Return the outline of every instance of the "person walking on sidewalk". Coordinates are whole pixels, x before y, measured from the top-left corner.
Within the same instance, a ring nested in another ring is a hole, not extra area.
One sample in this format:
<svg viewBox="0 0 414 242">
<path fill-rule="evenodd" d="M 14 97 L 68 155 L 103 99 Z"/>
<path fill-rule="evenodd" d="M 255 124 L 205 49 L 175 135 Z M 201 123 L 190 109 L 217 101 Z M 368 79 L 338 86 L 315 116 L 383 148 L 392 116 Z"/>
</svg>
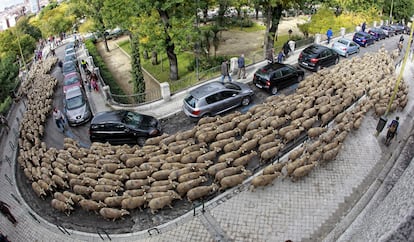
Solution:
<svg viewBox="0 0 414 242">
<path fill-rule="evenodd" d="M 366 26 L 366 22 L 363 22 L 361 28 L 362 32 L 365 32 Z"/>
<path fill-rule="evenodd" d="M 388 131 L 387 131 L 385 144 L 388 146 L 389 145 L 391 141 L 397 133 L 399 124 L 399 118 L 398 115 L 394 121 L 393 119 L 388 127 Z"/>
<path fill-rule="evenodd" d="M 81 66 L 85 72 L 86 72 L 88 65 L 88 64 L 83 58 L 81 61 Z"/>
<path fill-rule="evenodd" d="M 282 63 L 285 56 L 284 53 L 283 49 L 282 48 L 278 54 L 277 58 L 277 62 L 279 63 Z"/>
<path fill-rule="evenodd" d="M 331 26 L 327 31 L 326 36 L 327 34 L 327 43 L 329 44 L 331 39 L 333 35 L 333 30 L 332 32 Z"/>
<path fill-rule="evenodd" d="M 242 78 L 241 77 L 241 75 L 244 80 L 246 78 L 245 63 L 244 54 L 240 54 L 242 55 L 238 58 L 238 79 Z"/>
<path fill-rule="evenodd" d="M 233 82 L 232 81 L 231 77 L 229 73 L 228 60 L 226 60 L 222 62 L 221 66 L 222 82 L 223 84 L 224 82 L 225 77 L 228 77 L 229 81 L 229 82 Z"/>
<path fill-rule="evenodd" d="M 60 110 L 56 107 L 55 107 L 53 112 L 53 116 L 55 120 L 55 122 L 58 128 L 63 132 L 64 132 L 64 125 L 65 121 L 64 120 L 63 115 Z"/>
<path fill-rule="evenodd" d="M 93 72 L 92 74 L 91 72 L 90 78 L 90 82 L 92 87 L 95 91 L 99 91 L 98 84 L 97 80 L 98 81 L 97 75 Z"/>
<path fill-rule="evenodd" d="M 8 204 L 2 201 L 0 201 L 0 211 L 3 215 L 7 217 L 9 221 L 11 221 L 15 226 L 17 223 L 17 221 L 10 211 L 9 206 Z"/>
</svg>

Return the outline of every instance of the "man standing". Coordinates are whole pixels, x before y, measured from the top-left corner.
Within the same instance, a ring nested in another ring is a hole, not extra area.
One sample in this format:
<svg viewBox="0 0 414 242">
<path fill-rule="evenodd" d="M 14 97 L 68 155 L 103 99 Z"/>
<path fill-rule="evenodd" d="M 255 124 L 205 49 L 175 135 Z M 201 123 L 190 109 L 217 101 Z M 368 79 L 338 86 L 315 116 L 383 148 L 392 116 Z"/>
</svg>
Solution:
<svg viewBox="0 0 414 242">
<path fill-rule="evenodd" d="M 63 132 L 64 132 L 64 122 L 65 122 L 62 114 L 58 108 L 56 107 L 55 107 L 53 112 L 53 116 L 55 120 L 55 122 L 58 128 Z"/>
<path fill-rule="evenodd" d="M 242 55 L 238 58 L 238 79 L 242 78 L 241 77 L 241 75 L 244 80 L 246 77 L 245 67 L 245 63 L 244 54 L 240 54 Z"/>
<path fill-rule="evenodd" d="M 363 22 L 361 28 L 362 32 L 365 32 L 366 26 L 366 22 Z"/>
<path fill-rule="evenodd" d="M 224 84 L 224 82 L 225 77 L 229 77 L 228 78 L 231 83 L 232 81 L 231 77 L 229 73 L 228 62 L 227 60 L 226 60 L 222 62 L 221 67 L 222 81 Z"/>
<path fill-rule="evenodd" d="M 329 44 L 331 39 L 333 35 L 333 33 L 331 27 L 330 27 L 327 32 L 326 34 L 327 36 L 327 43 Z"/>
</svg>

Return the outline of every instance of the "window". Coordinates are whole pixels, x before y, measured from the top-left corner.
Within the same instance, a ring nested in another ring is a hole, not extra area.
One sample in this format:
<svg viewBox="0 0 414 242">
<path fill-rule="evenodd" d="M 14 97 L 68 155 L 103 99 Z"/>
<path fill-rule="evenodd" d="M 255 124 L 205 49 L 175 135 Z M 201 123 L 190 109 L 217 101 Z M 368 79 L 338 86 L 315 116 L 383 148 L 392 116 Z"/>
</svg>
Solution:
<svg viewBox="0 0 414 242">
<path fill-rule="evenodd" d="M 274 79 L 282 77 L 282 74 L 280 70 L 278 70 L 274 72 L 272 76 L 272 78 L 276 78 Z"/>
<path fill-rule="evenodd" d="M 225 91 L 221 92 L 221 100 L 223 100 L 231 97 L 237 95 L 237 93 L 233 91 Z"/>
<path fill-rule="evenodd" d="M 286 76 L 292 74 L 293 72 L 293 70 L 289 69 L 291 68 L 286 67 L 281 70 L 282 76 Z"/>
<path fill-rule="evenodd" d="M 221 100 L 221 95 L 220 93 L 216 93 L 216 94 L 211 95 L 207 97 L 206 98 L 206 102 L 209 104 L 211 104 Z"/>
</svg>

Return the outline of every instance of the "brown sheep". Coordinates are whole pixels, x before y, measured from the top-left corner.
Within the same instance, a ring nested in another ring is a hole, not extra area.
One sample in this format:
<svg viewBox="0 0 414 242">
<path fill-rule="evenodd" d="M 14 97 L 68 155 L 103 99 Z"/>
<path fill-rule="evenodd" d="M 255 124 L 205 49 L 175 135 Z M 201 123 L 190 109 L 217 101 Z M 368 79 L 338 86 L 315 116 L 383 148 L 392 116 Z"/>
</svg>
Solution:
<svg viewBox="0 0 414 242">
<path fill-rule="evenodd" d="M 273 131 L 271 132 L 273 133 L 268 134 L 265 136 L 261 138 L 260 139 L 258 142 L 259 145 L 265 144 L 271 142 L 275 141 L 276 137 L 276 135 L 279 133 L 275 130 Z"/>
<path fill-rule="evenodd" d="M 225 145 L 223 149 L 224 152 L 226 153 L 239 149 L 242 144 L 246 141 L 248 140 L 244 138 L 243 138 L 239 140 L 236 140 Z M 210 160 L 212 160 L 211 158 Z"/>
<path fill-rule="evenodd" d="M 204 142 L 202 142 L 200 143 L 191 145 L 186 147 L 182 149 L 181 154 L 181 155 L 185 155 L 189 153 L 194 151 L 198 151 L 201 150 L 201 149 L 206 147 L 208 145 Z"/>
<path fill-rule="evenodd" d="M 277 146 L 269 148 L 269 149 L 263 151 L 260 156 L 261 158 L 261 162 L 265 162 L 273 158 L 278 154 L 282 147 L 282 145 L 277 145 Z"/>
<path fill-rule="evenodd" d="M 276 172 L 272 174 L 262 175 L 257 176 L 252 179 L 251 184 L 250 190 L 253 191 L 254 191 L 254 189 L 260 186 L 266 186 L 272 184 L 275 179 L 280 176 L 281 176 L 281 174 L 280 172 Z"/>
<path fill-rule="evenodd" d="M 256 155 L 257 157 L 257 152 L 255 151 L 251 151 L 250 153 L 240 157 L 231 162 L 231 165 L 234 166 L 244 166 L 248 165 L 249 161 L 251 161 Z"/>
<path fill-rule="evenodd" d="M 215 138 L 217 141 L 222 140 L 223 140 L 233 137 L 238 136 L 236 135 L 240 134 L 241 130 L 239 128 L 235 128 L 235 129 L 227 131 L 222 133 L 218 133 L 216 137 Z"/>
<path fill-rule="evenodd" d="M 180 175 L 178 178 L 178 182 L 180 182 L 180 183 L 194 179 L 195 179 L 206 173 L 206 170 L 201 170 L 203 171 L 193 172 L 192 172 Z"/>
<path fill-rule="evenodd" d="M 328 129 L 325 127 L 326 128 L 320 127 L 312 127 L 314 128 L 310 128 L 307 133 L 309 138 L 313 138 L 317 137 Z"/>
<path fill-rule="evenodd" d="M 213 184 L 209 186 L 200 186 L 190 189 L 187 193 L 187 198 L 189 202 L 191 202 L 197 199 L 201 198 L 217 191 L 218 190 L 218 186 L 215 184 Z"/>
<path fill-rule="evenodd" d="M 52 199 L 51 204 L 51 206 L 55 209 L 64 213 L 68 216 L 70 215 L 70 211 L 73 210 L 73 207 L 67 203 L 61 201 L 56 199 Z"/>
<path fill-rule="evenodd" d="M 164 180 L 168 179 L 170 174 L 175 170 L 177 169 L 172 169 L 170 170 L 163 170 L 155 171 L 155 172 L 151 174 L 151 177 L 155 179 L 156 180 Z"/>
<path fill-rule="evenodd" d="M 245 153 L 250 151 L 256 148 L 258 144 L 259 138 L 254 138 L 254 139 L 247 141 L 241 145 L 240 149 L 242 153 Z"/>
<path fill-rule="evenodd" d="M 224 178 L 220 180 L 220 190 L 224 190 L 238 185 L 242 183 L 246 178 L 252 175 L 253 174 L 249 171 L 247 170 L 242 173 L 225 177 Z"/>
<path fill-rule="evenodd" d="M 112 221 L 115 221 L 117 219 L 130 214 L 129 212 L 123 209 L 119 210 L 119 209 L 112 208 L 108 208 L 104 207 L 99 210 L 100 215 L 107 219 L 112 219 Z"/>
<path fill-rule="evenodd" d="M 209 160 L 213 160 L 217 155 L 217 154 L 220 150 L 220 148 L 217 148 L 213 150 L 201 155 L 198 158 L 197 156 L 196 162 L 198 163 L 202 163 Z"/>
<path fill-rule="evenodd" d="M 237 167 L 231 167 L 225 168 L 222 170 L 218 171 L 215 175 L 215 180 L 219 182 L 225 177 L 237 174 L 245 171 L 246 170 L 244 166 L 239 166 Z"/>
<path fill-rule="evenodd" d="M 150 183 L 155 181 L 156 180 L 151 177 L 146 178 L 148 179 L 141 179 L 127 180 L 125 183 L 125 187 L 127 190 L 138 189 L 145 185 L 151 184 Z"/>
<path fill-rule="evenodd" d="M 191 152 L 183 156 L 181 160 L 181 163 L 188 164 L 188 163 L 192 163 L 196 162 L 197 158 L 202 155 L 206 153 L 207 151 L 208 150 L 204 148 L 200 149 L 201 150 Z"/>
<path fill-rule="evenodd" d="M 223 163 L 218 163 L 211 166 L 207 169 L 208 174 L 211 176 L 215 176 L 217 172 L 224 169 L 228 167 L 228 164 L 231 162 L 221 162 Z"/>
<path fill-rule="evenodd" d="M 151 200 L 148 204 L 148 206 L 150 209 L 152 214 L 154 214 L 158 211 L 157 210 L 164 208 L 166 206 L 170 206 L 168 207 L 172 208 L 171 203 L 174 199 L 178 199 L 180 198 L 175 196 L 169 195 L 171 196 L 165 196 L 152 199 Z"/>
<path fill-rule="evenodd" d="M 312 163 L 307 165 L 301 166 L 295 169 L 291 175 L 292 181 L 296 181 L 300 178 L 305 176 L 309 174 L 311 170 L 312 170 L 319 164 L 316 162 L 312 162 Z"/>
<path fill-rule="evenodd" d="M 179 195 L 183 196 L 191 189 L 209 180 L 206 177 L 202 176 L 199 177 L 179 184 L 178 184 L 176 189 Z"/>
<path fill-rule="evenodd" d="M 232 161 L 239 157 L 242 153 L 241 149 L 238 150 L 234 151 L 233 151 L 223 154 L 218 157 L 218 162 L 220 163 L 225 162 Z"/>
<path fill-rule="evenodd" d="M 183 167 L 183 168 L 175 170 L 170 173 L 168 177 L 169 180 L 174 180 L 178 179 L 178 177 L 184 174 L 186 174 L 194 171 L 195 170 L 191 167 Z"/>
<path fill-rule="evenodd" d="M 273 174 L 277 172 L 281 172 L 282 168 L 288 163 L 284 162 L 279 162 L 281 163 L 277 163 L 269 165 L 264 168 L 262 174 L 263 172 L 263 175 Z"/>
<path fill-rule="evenodd" d="M 209 149 L 212 150 L 217 149 L 215 148 L 220 148 L 222 150 L 226 144 L 234 142 L 236 140 L 235 137 L 230 137 L 230 138 L 217 141 L 214 142 L 210 144 Z"/>
<path fill-rule="evenodd" d="M 121 205 L 122 201 L 127 197 L 121 196 L 114 196 L 110 197 L 106 197 L 104 200 L 104 203 L 109 207 L 121 207 Z"/>
<path fill-rule="evenodd" d="M 261 153 L 273 147 L 275 147 L 281 144 L 281 141 L 279 139 L 275 139 L 277 140 L 270 142 L 261 144 L 258 149 L 259 153 Z"/>
</svg>

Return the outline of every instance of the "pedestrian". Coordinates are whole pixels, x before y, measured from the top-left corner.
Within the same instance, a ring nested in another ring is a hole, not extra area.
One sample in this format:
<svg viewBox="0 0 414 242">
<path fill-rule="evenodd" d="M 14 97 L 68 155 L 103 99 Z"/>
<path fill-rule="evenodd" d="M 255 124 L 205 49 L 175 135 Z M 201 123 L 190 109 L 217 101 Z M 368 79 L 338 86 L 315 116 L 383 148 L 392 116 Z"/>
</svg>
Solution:
<svg viewBox="0 0 414 242">
<path fill-rule="evenodd" d="M 287 41 L 283 46 L 283 53 L 286 58 L 291 50 L 289 45 Z"/>
<path fill-rule="evenodd" d="M 231 77 L 229 73 L 229 69 L 228 64 L 229 64 L 228 60 L 226 60 L 222 62 L 221 67 L 222 81 L 224 84 L 224 82 L 225 77 L 228 77 L 229 81 L 229 82 L 233 82 L 232 81 Z"/>
<path fill-rule="evenodd" d="M 327 34 L 327 43 L 329 44 L 331 39 L 333 35 L 333 33 L 331 27 L 327 30 L 326 36 Z"/>
<path fill-rule="evenodd" d="M 11 221 L 15 226 L 17 223 L 17 221 L 10 211 L 9 206 L 8 204 L 2 201 L 0 201 L 0 211 L 3 215 L 7 217 L 9 221 Z"/>
<path fill-rule="evenodd" d="M 53 47 L 51 50 L 52 56 L 56 56 L 55 49 Z"/>
<path fill-rule="evenodd" d="M 295 40 L 294 42 L 291 38 L 291 41 L 290 39 L 288 43 L 291 51 L 293 53 L 295 49 Z"/>
<path fill-rule="evenodd" d="M 81 61 L 81 66 L 85 72 L 86 72 L 88 65 L 88 64 L 83 58 Z"/>
<path fill-rule="evenodd" d="M 241 77 L 241 75 L 244 80 L 246 77 L 245 65 L 245 61 L 244 54 L 243 55 L 242 53 L 238 59 L 238 79 L 242 78 Z"/>
<path fill-rule="evenodd" d="M 60 59 L 58 62 L 58 66 L 62 69 L 63 67 L 63 63 Z"/>
<path fill-rule="evenodd" d="M 267 59 L 269 63 L 273 63 L 275 60 L 275 55 L 274 48 L 271 48 L 267 53 Z"/>
<path fill-rule="evenodd" d="M 8 122 L 7 118 L 2 114 L 0 114 L 0 125 L 3 129 L 3 127 L 5 128 L 7 133 L 8 133 L 10 128 Z"/>
<path fill-rule="evenodd" d="M 97 75 L 93 72 L 92 74 L 91 72 L 90 78 L 90 82 L 92 87 L 95 91 L 99 91 L 98 86 L 98 80 Z"/>
<path fill-rule="evenodd" d="M 399 118 L 397 115 L 396 119 L 392 120 L 389 126 L 388 127 L 388 131 L 387 131 L 385 144 L 388 146 L 395 135 L 397 135 L 398 128 L 399 124 Z"/>
<path fill-rule="evenodd" d="M 282 63 L 283 61 L 284 55 L 285 57 L 283 50 L 284 49 L 281 49 L 277 57 L 277 61 L 278 63 Z"/>
<path fill-rule="evenodd" d="M 60 110 L 56 107 L 55 107 L 53 112 L 53 116 L 55 120 L 55 122 L 58 128 L 63 132 L 64 132 L 64 125 L 65 121 L 63 115 Z"/>
<path fill-rule="evenodd" d="M 366 26 L 366 22 L 363 22 L 361 28 L 362 32 L 365 32 Z"/>
</svg>

